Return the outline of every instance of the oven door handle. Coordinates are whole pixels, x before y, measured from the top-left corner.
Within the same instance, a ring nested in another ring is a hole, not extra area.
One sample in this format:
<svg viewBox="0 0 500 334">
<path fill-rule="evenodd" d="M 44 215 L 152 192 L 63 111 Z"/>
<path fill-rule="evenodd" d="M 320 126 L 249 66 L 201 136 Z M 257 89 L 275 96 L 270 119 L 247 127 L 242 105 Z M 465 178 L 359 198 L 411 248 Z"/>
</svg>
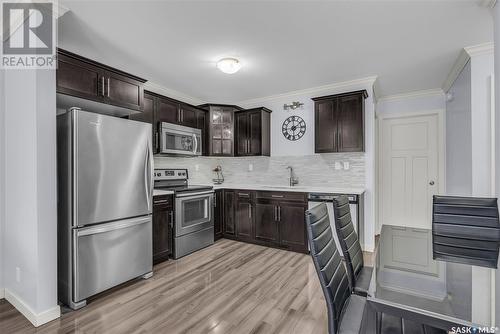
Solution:
<svg viewBox="0 0 500 334">
<path fill-rule="evenodd" d="M 192 193 L 180 194 L 175 194 L 176 198 L 177 198 L 196 197 L 204 195 L 207 195 L 214 194 L 214 190 L 209 190 L 211 191 L 205 191 Z"/>
</svg>

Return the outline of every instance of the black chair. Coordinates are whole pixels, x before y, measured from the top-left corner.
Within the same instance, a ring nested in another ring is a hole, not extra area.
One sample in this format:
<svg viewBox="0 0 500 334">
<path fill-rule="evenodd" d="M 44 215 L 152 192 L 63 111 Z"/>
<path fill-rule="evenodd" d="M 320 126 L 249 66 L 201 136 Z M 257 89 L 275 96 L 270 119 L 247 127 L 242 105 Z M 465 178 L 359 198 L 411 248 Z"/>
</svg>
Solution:
<svg viewBox="0 0 500 334">
<path fill-rule="evenodd" d="M 349 283 L 347 273 L 340 255 L 336 247 L 333 237 L 326 204 L 323 203 L 311 209 L 306 212 L 306 223 L 310 247 L 310 250 L 325 298 L 328 311 L 328 326 L 329 334 L 335 334 L 360 333 L 361 331 L 366 308 L 366 300 L 363 296 L 353 295 Z"/>
<path fill-rule="evenodd" d="M 356 231 L 355 231 L 350 212 L 348 196 L 342 195 L 333 200 L 333 204 L 335 220 L 335 227 L 346 265 L 351 288 L 355 293 L 363 296 L 367 296 L 368 290 L 372 275 L 373 268 L 371 267 L 364 266 L 363 254 Z"/>
</svg>

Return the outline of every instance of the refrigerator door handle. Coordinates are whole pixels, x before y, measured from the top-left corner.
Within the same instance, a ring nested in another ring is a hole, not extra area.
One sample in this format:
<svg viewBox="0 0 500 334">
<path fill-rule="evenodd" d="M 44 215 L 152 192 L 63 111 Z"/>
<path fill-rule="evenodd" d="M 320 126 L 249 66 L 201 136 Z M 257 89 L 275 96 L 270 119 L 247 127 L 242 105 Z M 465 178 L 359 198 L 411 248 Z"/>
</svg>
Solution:
<svg viewBox="0 0 500 334">
<path fill-rule="evenodd" d="M 149 139 L 147 142 L 146 154 L 145 169 L 145 186 L 147 202 L 147 205 L 150 211 L 152 209 L 151 205 L 152 199 L 153 180 L 152 173 L 153 173 L 152 169 L 153 163 L 152 159 L 153 159 L 152 149 Z"/>
<path fill-rule="evenodd" d="M 150 222 L 152 217 L 147 216 L 146 217 L 136 218 L 126 220 L 115 223 L 100 224 L 96 226 L 92 226 L 80 228 L 76 230 L 76 236 L 79 237 L 88 235 L 92 235 L 100 233 L 104 233 L 125 228 Z"/>
</svg>

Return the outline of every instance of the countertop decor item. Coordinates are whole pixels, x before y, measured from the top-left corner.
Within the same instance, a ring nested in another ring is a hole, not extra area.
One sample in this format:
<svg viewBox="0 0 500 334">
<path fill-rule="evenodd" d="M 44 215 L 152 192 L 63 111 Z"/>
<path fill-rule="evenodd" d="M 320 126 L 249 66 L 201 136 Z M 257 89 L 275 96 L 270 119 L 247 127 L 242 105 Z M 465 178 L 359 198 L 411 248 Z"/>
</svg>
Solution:
<svg viewBox="0 0 500 334">
<path fill-rule="evenodd" d="M 222 167 L 219 165 L 213 169 L 214 174 L 215 172 L 216 174 L 216 178 L 213 179 L 214 184 L 220 185 L 221 184 L 224 182 L 224 177 L 222 171 Z"/>
<path fill-rule="evenodd" d="M 286 139 L 291 141 L 295 141 L 303 137 L 306 131 L 306 123 L 301 117 L 297 116 L 289 116 L 283 123 L 282 128 L 282 132 Z"/>
</svg>

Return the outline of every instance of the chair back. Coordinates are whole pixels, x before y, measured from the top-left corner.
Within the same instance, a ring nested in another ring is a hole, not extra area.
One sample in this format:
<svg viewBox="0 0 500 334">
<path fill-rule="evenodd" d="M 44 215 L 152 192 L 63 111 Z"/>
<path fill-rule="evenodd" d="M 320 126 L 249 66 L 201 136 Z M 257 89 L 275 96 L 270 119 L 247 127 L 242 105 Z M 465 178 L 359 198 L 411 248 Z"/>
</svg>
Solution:
<svg viewBox="0 0 500 334">
<path fill-rule="evenodd" d="M 314 265 L 317 272 L 327 305 L 328 313 L 329 333 L 333 334 L 337 333 L 339 327 L 342 311 L 348 300 L 352 292 L 349 284 L 347 273 L 338 250 L 337 249 L 333 237 L 329 219 L 326 203 L 322 203 L 306 211 L 306 223 L 311 254 L 313 259 Z"/>
<path fill-rule="evenodd" d="M 359 240 L 352 221 L 349 205 L 349 200 L 347 196 L 341 195 L 333 200 L 333 204 L 336 230 L 339 241 L 343 254 L 352 288 L 356 285 L 356 279 L 364 265 L 363 254 Z"/>
</svg>

